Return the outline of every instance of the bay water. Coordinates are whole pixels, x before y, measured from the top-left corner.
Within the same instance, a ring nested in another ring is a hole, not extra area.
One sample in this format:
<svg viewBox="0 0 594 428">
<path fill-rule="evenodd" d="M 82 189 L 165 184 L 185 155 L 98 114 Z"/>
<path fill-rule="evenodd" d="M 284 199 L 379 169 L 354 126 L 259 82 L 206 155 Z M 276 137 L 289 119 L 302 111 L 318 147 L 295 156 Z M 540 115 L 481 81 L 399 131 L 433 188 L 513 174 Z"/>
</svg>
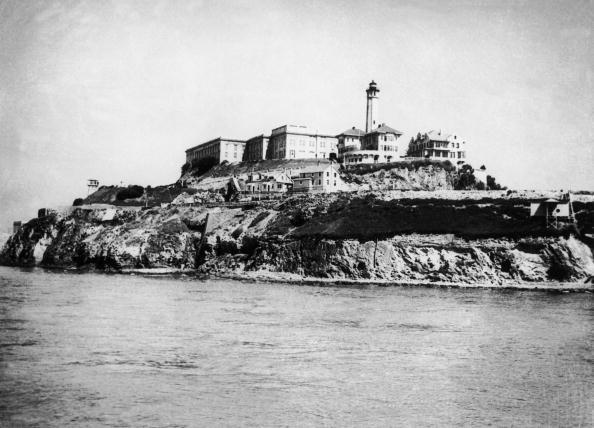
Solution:
<svg viewBox="0 0 594 428">
<path fill-rule="evenodd" d="M 592 426 L 594 409 L 593 294 L 481 289 L 450 289 L 423 287 L 344 287 L 203 280 L 187 277 L 150 277 L 86 273 L 78 274 L 0 267 L 0 426 L 78 427 L 83 426 L 444 426 Z"/>
</svg>

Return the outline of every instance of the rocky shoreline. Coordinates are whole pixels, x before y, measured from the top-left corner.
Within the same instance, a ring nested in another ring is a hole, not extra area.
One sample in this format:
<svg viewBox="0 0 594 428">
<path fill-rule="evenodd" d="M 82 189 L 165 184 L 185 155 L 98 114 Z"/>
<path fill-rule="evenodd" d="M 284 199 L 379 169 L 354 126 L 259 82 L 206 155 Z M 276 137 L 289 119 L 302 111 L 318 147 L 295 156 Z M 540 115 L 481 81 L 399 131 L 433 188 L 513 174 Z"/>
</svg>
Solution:
<svg viewBox="0 0 594 428">
<path fill-rule="evenodd" d="M 203 277 L 290 283 L 353 286 L 357 285 L 506 288 L 569 291 L 589 291 L 593 289 L 594 263 L 591 244 L 581 239 L 574 229 L 552 232 L 527 215 L 527 200 L 500 197 L 468 200 L 437 199 L 433 197 L 410 199 L 391 199 L 390 195 L 359 192 L 328 195 L 294 196 L 282 201 L 234 205 L 171 206 L 132 211 L 117 207 L 110 217 L 105 215 L 105 209 L 78 209 L 67 215 L 53 214 L 27 222 L 18 233 L 10 237 L 0 254 L 0 264 L 16 266 L 37 266 L 67 270 L 112 272 L 147 275 L 170 275 L 185 274 Z M 592 221 L 594 207 L 592 203 L 582 203 L 578 208 L 581 221 Z"/>
</svg>

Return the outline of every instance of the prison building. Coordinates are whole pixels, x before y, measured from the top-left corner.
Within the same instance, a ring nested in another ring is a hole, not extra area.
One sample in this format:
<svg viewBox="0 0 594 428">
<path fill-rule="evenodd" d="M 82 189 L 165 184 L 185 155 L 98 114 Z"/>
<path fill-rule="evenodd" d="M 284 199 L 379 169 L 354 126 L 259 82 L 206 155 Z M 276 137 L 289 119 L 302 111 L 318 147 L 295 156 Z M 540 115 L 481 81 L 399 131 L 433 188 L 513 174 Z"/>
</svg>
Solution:
<svg viewBox="0 0 594 428">
<path fill-rule="evenodd" d="M 242 160 L 245 161 L 259 161 L 265 159 L 270 137 L 262 134 L 261 135 L 248 139 L 245 143 L 245 147 Z"/>
<path fill-rule="evenodd" d="M 313 132 L 304 126 L 298 125 L 284 125 L 272 130 L 265 159 L 335 159 L 337 155 L 337 138 L 333 136 Z"/>
<path fill-rule="evenodd" d="M 195 162 L 204 159 L 213 159 L 220 163 L 224 161 L 230 162 L 230 163 L 242 161 L 245 146 L 246 142 L 243 140 L 239 140 L 219 137 L 198 145 L 186 150 L 186 163 Z"/>
</svg>

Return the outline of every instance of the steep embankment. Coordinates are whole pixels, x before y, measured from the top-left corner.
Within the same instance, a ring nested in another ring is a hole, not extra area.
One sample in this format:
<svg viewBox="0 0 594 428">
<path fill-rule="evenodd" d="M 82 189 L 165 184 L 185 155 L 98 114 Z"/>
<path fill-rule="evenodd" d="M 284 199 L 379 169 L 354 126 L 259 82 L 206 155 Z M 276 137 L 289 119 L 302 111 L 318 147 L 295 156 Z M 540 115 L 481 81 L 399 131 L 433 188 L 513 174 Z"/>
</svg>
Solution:
<svg viewBox="0 0 594 428">
<path fill-rule="evenodd" d="M 50 266 L 122 270 L 163 268 L 226 276 L 289 279 L 309 277 L 339 280 L 374 280 L 388 282 L 436 282 L 474 284 L 498 284 L 537 283 L 557 281 L 579 283 L 594 275 L 594 261 L 591 249 L 568 231 L 561 234 L 545 230 L 540 221 L 529 218 L 526 200 L 497 198 L 492 200 L 383 199 L 382 195 L 364 193 L 293 197 L 281 203 L 253 204 L 235 207 L 225 206 L 209 209 L 204 206 L 157 208 L 135 212 L 118 210 L 113 220 L 105 222 L 100 211 L 90 212 L 81 211 L 66 217 L 50 216 L 27 223 L 22 230 L 11 238 L 0 255 L 3 264 Z M 578 205 L 580 217 L 590 219 L 594 216 L 594 203 Z"/>
<path fill-rule="evenodd" d="M 424 160 L 422 161 L 409 161 L 395 162 L 388 164 L 367 164 L 351 166 L 343 170 L 342 174 L 345 181 L 355 186 L 359 190 L 425 190 L 429 191 L 440 190 L 454 190 L 455 168 L 448 162 Z"/>
<path fill-rule="evenodd" d="M 378 190 L 450 190 L 454 188 L 455 168 L 448 162 L 428 160 L 420 161 L 405 161 L 386 164 L 369 164 L 350 167 L 340 167 L 340 174 L 350 190 L 355 191 Z M 223 163 L 212 168 L 204 174 L 198 176 L 199 170 L 187 168 L 178 181 L 178 184 L 201 190 L 220 191 L 226 190 L 231 177 L 246 179 L 250 172 L 262 172 L 283 171 L 293 176 L 298 174 L 301 169 L 329 164 L 330 160 L 322 159 L 292 159 L 290 160 L 266 160 L 255 162 L 229 163 Z"/>
</svg>

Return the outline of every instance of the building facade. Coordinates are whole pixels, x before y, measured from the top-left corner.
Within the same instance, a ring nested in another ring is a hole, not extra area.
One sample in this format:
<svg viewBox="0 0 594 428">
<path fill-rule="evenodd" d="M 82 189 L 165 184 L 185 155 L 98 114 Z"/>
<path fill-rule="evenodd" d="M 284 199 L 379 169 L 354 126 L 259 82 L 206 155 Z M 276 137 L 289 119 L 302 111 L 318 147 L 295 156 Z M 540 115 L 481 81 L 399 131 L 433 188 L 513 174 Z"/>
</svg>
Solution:
<svg viewBox="0 0 594 428">
<path fill-rule="evenodd" d="M 245 149 L 243 153 L 242 161 L 257 161 L 265 159 L 269 142 L 270 137 L 262 135 L 257 136 L 249 139 L 245 142 Z"/>
<path fill-rule="evenodd" d="M 423 134 L 418 133 L 417 136 L 411 139 L 406 157 L 420 157 L 432 159 L 444 160 L 448 159 L 452 161 L 465 161 L 466 157 L 466 142 L 453 134 L 448 134 L 433 130 Z"/>
<path fill-rule="evenodd" d="M 366 132 L 359 130 L 354 127 L 338 135 L 338 159 L 346 165 L 365 163 L 387 163 L 395 161 L 398 157 L 398 140 L 403 134 L 403 133 L 382 123 L 378 123 L 379 91 L 380 91 L 376 83 L 372 81 L 366 91 L 367 98 L 366 115 Z"/>
<path fill-rule="evenodd" d="M 245 145 L 245 141 L 243 140 L 230 139 L 220 137 L 198 145 L 186 150 L 186 163 L 210 158 L 213 159 L 218 163 L 225 161 L 232 163 L 242 161 Z"/>
<path fill-rule="evenodd" d="M 334 163 L 329 163 L 303 168 L 299 172 L 298 176 L 293 177 L 293 192 L 335 192 L 345 189 L 345 183 L 341 178 L 339 173 L 338 166 Z"/>
<path fill-rule="evenodd" d="M 294 125 L 285 125 L 272 130 L 266 154 L 266 159 L 309 159 L 307 158 L 332 159 L 337 157 L 337 137 L 326 135 L 311 132 L 307 127 Z"/>
<path fill-rule="evenodd" d="M 356 151 L 361 149 L 361 143 L 362 138 L 365 134 L 365 132 L 355 127 L 353 127 L 337 135 L 337 150 L 338 160 L 343 159 L 344 155 L 349 152 Z"/>
<path fill-rule="evenodd" d="M 253 173 L 249 175 L 245 185 L 245 193 L 285 193 L 291 190 L 293 185 L 293 182 L 289 176 L 284 172 L 273 172 L 269 173 Z"/>
</svg>

